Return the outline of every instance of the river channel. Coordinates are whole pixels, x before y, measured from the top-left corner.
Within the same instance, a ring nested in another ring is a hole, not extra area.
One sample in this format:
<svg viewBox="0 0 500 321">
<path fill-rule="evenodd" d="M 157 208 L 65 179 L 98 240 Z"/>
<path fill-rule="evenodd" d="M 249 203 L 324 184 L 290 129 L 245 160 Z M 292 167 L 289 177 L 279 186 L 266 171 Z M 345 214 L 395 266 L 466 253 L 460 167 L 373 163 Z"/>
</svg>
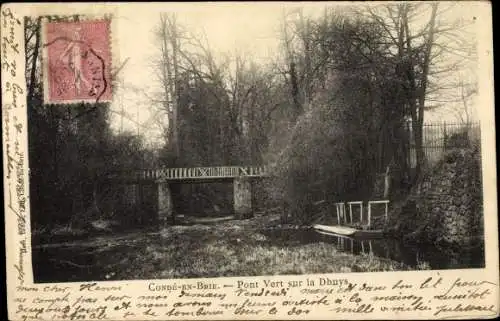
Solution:
<svg viewBox="0 0 500 321">
<path fill-rule="evenodd" d="M 154 229 L 117 233 L 108 233 L 97 236 L 90 236 L 63 240 L 37 241 L 33 245 L 33 268 L 35 282 L 53 282 L 125 279 L 130 275 L 134 275 L 133 269 L 144 268 L 144 278 L 162 278 L 160 271 L 167 269 L 182 271 L 191 260 L 184 258 L 188 256 L 204 255 L 209 258 L 223 247 L 232 249 L 229 253 L 239 250 L 241 255 L 242 247 L 267 250 L 296 249 L 307 247 L 314 253 L 314 243 L 332 250 L 332 258 L 339 252 L 345 252 L 357 256 L 372 256 L 402 263 L 414 270 L 478 268 L 484 267 L 484 247 L 454 250 L 437 248 L 436 246 L 409 244 L 397 239 L 388 238 L 363 240 L 319 234 L 312 229 L 255 227 L 249 228 L 238 225 L 238 221 L 219 223 L 213 225 L 199 224 L 192 226 L 175 226 L 167 228 L 166 236 Z M 222 258 L 232 255 L 231 259 L 238 261 L 243 256 L 222 253 Z M 218 273 L 216 264 L 214 273 Z M 127 268 L 133 271 L 126 272 Z"/>
<path fill-rule="evenodd" d="M 287 242 L 293 241 L 304 243 L 314 243 L 321 242 L 333 244 L 340 251 L 357 255 L 372 255 L 377 257 L 389 259 L 400 262 L 417 269 L 449 269 L 480 268 L 484 268 L 484 246 L 478 246 L 460 249 L 442 248 L 427 244 L 416 244 L 404 242 L 403 240 L 396 238 L 359 239 L 341 236 L 332 236 L 320 234 L 311 229 L 305 230 L 274 230 L 268 234 L 275 234 L 276 241 Z"/>
</svg>

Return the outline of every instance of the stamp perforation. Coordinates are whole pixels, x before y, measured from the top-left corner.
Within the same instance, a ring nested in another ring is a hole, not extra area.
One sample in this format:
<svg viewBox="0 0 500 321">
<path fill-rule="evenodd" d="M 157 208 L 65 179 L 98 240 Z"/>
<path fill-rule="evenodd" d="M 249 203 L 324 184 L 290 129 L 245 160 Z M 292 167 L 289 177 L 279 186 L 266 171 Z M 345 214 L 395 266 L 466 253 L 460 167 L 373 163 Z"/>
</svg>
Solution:
<svg viewBox="0 0 500 321">
<path fill-rule="evenodd" d="M 55 21 L 45 18 L 42 23 L 42 30 L 43 48 L 42 63 L 44 91 L 44 103 L 53 105 L 62 104 L 96 103 L 105 102 L 111 102 L 113 89 L 112 82 L 112 58 L 113 54 L 112 47 L 112 15 L 98 18 L 90 16 L 80 17 L 76 19 L 65 21 Z M 72 97 L 68 92 L 70 87 L 75 92 Z M 54 98 L 54 90 L 58 90 L 59 97 Z M 72 36 L 68 37 L 68 32 L 73 32 Z M 80 91 L 83 87 L 87 94 Z M 58 53 L 59 57 L 52 57 Z M 53 70 L 59 68 L 57 73 Z M 66 79 L 72 76 L 72 80 Z M 56 89 L 54 83 L 58 84 Z M 65 47 L 61 46 L 62 41 Z M 48 48 L 52 46 L 56 48 Z"/>
</svg>

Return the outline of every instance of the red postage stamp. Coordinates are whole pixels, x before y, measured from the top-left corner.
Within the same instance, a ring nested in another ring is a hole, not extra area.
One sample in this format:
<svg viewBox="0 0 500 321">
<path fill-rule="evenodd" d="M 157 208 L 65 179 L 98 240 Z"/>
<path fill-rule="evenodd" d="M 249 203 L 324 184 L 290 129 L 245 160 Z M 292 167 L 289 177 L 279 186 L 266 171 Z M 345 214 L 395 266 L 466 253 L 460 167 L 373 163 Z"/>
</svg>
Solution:
<svg viewBox="0 0 500 321">
<path fill-rule="evenodd" d="M 44 90 L 45 103 L 54 104 L 85 102 L 101 102 L 110 101 L 112 97 L 111 76 L 110 20 L 96 20 L 72 22 L 48 22 L 45 27 L 45 32 Z"/>
</svg>

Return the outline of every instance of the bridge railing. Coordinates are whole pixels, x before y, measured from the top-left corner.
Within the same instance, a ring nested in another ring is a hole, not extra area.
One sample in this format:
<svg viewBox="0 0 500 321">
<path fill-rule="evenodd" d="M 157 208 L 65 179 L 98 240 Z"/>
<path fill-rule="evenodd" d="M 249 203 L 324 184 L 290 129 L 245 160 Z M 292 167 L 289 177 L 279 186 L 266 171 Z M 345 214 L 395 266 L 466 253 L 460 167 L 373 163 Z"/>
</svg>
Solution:
<svg viewBox="0 0 500 321">
<path fill-rule="evenodd" d="M 134 178 L 140 180 L 171 180 L 194 179 L 228 178 L 239 177 L 258 177 L 267 176 L 268 172 L 266 166 L 221 166 L 217 167 L 203 167 L 181 168 L 173 168 L 149 169 L 133 172 Z"/>
</svg>

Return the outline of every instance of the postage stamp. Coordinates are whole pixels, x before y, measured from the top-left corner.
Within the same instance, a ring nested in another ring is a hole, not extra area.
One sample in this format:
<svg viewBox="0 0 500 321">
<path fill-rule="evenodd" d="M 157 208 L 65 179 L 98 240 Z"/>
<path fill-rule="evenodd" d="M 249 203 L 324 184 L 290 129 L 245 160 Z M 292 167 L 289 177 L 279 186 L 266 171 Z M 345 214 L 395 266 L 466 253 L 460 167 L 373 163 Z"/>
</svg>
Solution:
<svg viewBox="0 0 500 321">
<path fill-rule="evenodd" d="M 99 102 L 110 101 L 112 96 L 110 71 L 111 63 L 110 38 L 110 20 L 104 19 L 102 20 L 92 20 L 73 22 L 47 22 L 44 31 L 45 40 L 44 45 L 45 50 L 44 71 L 44 89 L 45 103 L 50 104 L 73 103 L 78 102 Z"/>
</svg>

